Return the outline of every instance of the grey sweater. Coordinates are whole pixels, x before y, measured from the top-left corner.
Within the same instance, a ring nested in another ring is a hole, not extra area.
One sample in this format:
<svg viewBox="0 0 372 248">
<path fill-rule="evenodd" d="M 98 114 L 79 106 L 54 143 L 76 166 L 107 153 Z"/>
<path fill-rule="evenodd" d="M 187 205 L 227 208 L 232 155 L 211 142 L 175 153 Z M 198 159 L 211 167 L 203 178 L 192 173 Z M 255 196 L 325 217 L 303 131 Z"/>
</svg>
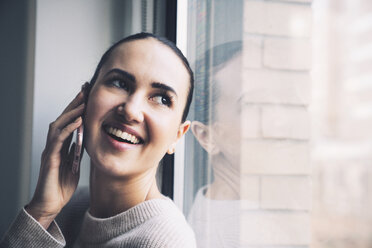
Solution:
<svg viewBox="0 0 372 248">
<path fill-rule="evenodd" d="M 124 212 L 112 217 L 102 219 L 91 216 L 87 210 L 89 198 L 86 193 L 81 191 L 76 193 L 73 198 L 47 230 L 46 230 L 23 209 L 19 214 L 0 243 L 0 248 L 27 247 L 51 248 L 70 247 L 108 247 L 149 248 L 192 248 L 196 247 L 194 233 L 187 223 L 183 215 L 170 199 L 156 199 L 143 202 Z"/>
</svg>

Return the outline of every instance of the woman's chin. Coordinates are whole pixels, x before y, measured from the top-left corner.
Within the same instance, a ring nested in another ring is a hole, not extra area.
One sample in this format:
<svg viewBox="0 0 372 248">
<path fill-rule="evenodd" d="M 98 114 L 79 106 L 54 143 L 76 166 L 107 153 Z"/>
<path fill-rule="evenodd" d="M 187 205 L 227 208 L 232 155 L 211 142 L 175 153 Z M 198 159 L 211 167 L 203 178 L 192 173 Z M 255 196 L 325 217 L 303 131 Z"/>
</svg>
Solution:
<svg viewBox="0 0 372 248">
<path fill-rule="evenodd" d="M 104 175 L 111 178 L 115 178 L 122 179 L 134 176 L 135 175 L 140 173 L 142 172 L 138 169 L 142 166 L 138 166 L 138 162 L 130 161 L 127 159 L 125 159 L 111 155 L 106 154 L 103 156 L 99 156 L 94 159 L 91 159 L 91 169 L 94 169 L 94 172 L 97 173 Z M 131 167 L 135 164 L 136 164 L 136 168 Z M 105 159 L 100 159 L 100 158 L 104 158 Z"/>
</svg>

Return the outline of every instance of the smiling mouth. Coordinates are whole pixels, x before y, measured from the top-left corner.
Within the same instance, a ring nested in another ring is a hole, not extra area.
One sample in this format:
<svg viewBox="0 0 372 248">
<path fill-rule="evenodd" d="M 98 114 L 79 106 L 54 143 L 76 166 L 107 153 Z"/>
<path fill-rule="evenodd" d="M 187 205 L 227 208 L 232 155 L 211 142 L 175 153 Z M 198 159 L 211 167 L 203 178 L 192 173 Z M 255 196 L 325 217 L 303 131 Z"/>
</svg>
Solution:
<svg viewBox="0 0 372 248">
<path fill-rule="evenodd" d="M 120 142 L 123 142 L 131 144 L 138 144 L 143 143 L 142 139 L 126 132 L 119 129 L 113 127 L 105 126 L 104 129 L 109 136 L 116 140 Z"/>
</svg>

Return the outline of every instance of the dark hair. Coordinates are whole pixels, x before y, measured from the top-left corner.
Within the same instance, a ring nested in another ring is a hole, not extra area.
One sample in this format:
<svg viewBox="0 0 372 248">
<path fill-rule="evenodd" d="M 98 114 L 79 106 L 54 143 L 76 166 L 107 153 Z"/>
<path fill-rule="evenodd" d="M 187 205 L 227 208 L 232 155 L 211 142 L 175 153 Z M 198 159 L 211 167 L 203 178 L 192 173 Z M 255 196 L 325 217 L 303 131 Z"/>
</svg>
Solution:
<svg viewBox="0 0 372 248">
<path fill-rule="evenodd" d="M 96 69 L 94 74 L 90 82 L 90 88 L 92 88 L 97 79 L 99 74 L 102 67 L 107 61 L 110 57 L 113 50 L 120 45 L 124 43 L 136 40 L 146 39 L 151 38 L 155 39 L 165 45 L 169 48 L 180 58 L 187 70 L 190 78 L 190 85 L 187 97 L 186 105 L 185 106 L 182 117 L 182 123 L 186 120 L 189 110 L 192 99 L 194 87 L 194 77 L 192 69 L 190 67 L 189 63 L 184 55 L 174 43 L 163 37 L 159 37 L 153 34 L 144 32 L 131 35 L 118 41 L 114 44 L 104 53 L 99 62 Z"/>
</svg>

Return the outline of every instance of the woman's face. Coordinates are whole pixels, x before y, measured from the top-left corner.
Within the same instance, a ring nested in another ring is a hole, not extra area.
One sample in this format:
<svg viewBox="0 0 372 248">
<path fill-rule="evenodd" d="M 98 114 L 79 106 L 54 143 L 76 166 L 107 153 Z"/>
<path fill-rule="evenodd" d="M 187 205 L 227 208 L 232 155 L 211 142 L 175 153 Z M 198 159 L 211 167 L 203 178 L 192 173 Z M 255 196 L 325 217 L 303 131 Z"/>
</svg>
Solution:
<svg viewBox="0 0 372 248">
<path fill-rule="evenodd" d="M 229 61 L 226 65 L 213 75 L 213 77 L 221 92 L 215 106 L 215 120 L 212 126 L 213 134 L 213 140 L 219 149 L 230 162 L 232 164 L 239 166 L 241 137 L 241 107 L 242 93 L 241 72 L 242 56 L 238 55 Z"/>
<path fill-rule="evenodd" d="M 193 126 L 193 132 L 196 138 L 204 149 L 212 156 L 218 155 L 215 159 L 221 159 L 221 154 L 225 161 L 237 168 L 240 166 L 241 130 L 241 102 L 242 98 L 241 79 L 241 55 L 237 55 L 226 63 L 223 67 L 209 77 L 213 80 L 214 87 L 218 88 L 215 98 L 214 106 L 212 114 L 214 118 L 209 126 L 196 121 Z M 230 167 L 226 167 L 223 169 L 230 169 Z"/>
<path fill-rule="evenodd" d="M 90 92 L 85 115 L 85 145 L 92 162 L 98 169 L 115 176 L 131 176 L 155 168 L 166 152 L 171 152 L 176 142 L 187 130 L 189 126 L 189 121 L 181 124 L 181 120 L 186 101 L 188 91 L 190 86 L 188 73 L 182 62 L 172 50 L 155 39 L 150 38 L 127 42 L 115 48 L 107 62 L 102 67 L 96 82 Z"/>
</svg>

